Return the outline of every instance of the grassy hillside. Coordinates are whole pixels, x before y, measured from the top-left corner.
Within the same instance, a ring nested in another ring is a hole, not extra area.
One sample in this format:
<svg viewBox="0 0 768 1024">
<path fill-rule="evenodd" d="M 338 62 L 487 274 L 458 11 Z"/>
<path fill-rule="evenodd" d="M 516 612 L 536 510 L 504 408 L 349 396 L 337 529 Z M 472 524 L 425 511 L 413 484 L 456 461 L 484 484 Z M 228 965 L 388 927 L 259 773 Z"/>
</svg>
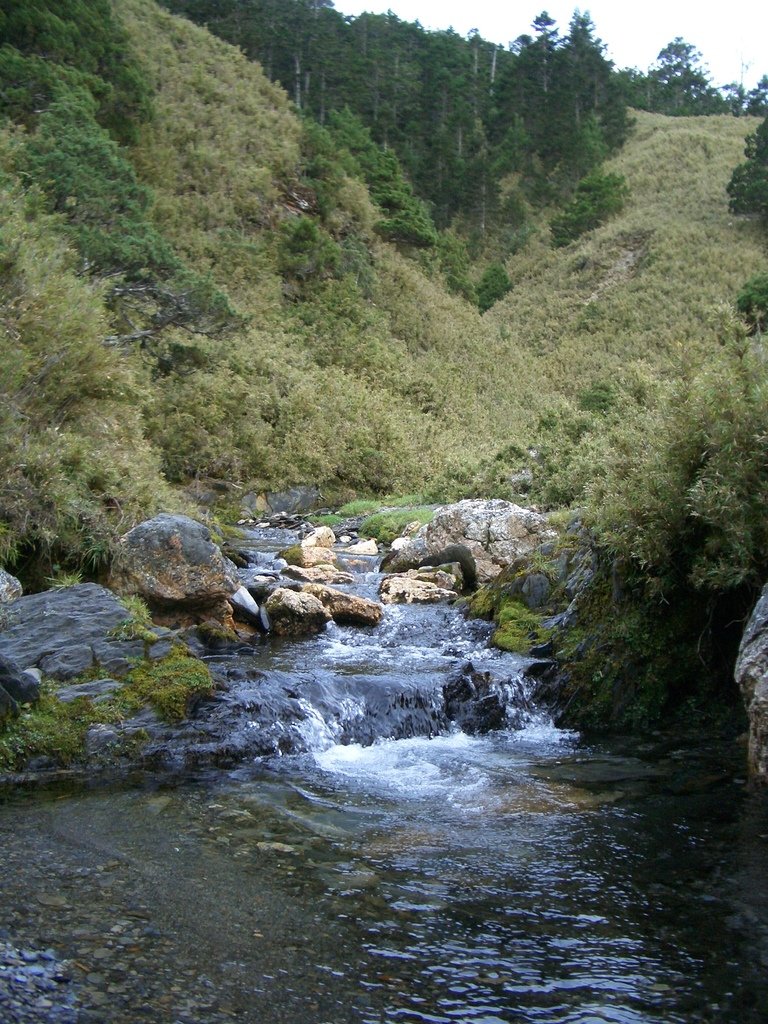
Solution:
<svg viewBox="0 0 768 1024">
<path fill-rule="evenodd" d="M 729 217 L 724 188 L 754 122 L 725 118 L 673 119 L 639 114 L 633 138 L 609 166 L 626 177 L 631 197 L 621 215 L 563 249 L 550 247 L 547 224 L 507 266 L 513 290 L 485 314 L 449 291 L 416 253 L 384 242 L 373 228 L 382 215 L 324 132 L 299 119 L 287 98 L 240 52 L 146 0 L 124 0 L 114 6 L 151 94 L 151 112 L 131 127 L 132 148 L 111 151 L 81 103 L 82 134 L 113 160 L 128 158 L 147 194 L 140 196 L 123 163 L 122 179 L 137 198 L 135 225 L 167 276 L 186 268 L 224 293 L 232 312 L 225 330 L 212 331 L 193 318 L 131 341 L 125 314 L 109 299 L 116 278 L 65 246 L 80 200 L 59 190 L 55 217 L 49 217 L 30 169 L 49 166 L 67 109 L 2 130 L 4 341 L 0 354 L 8 488 L 2 493 L 0 554 L 6 565 L 96 569 L 108 560 L 111 539 L 138 517 L 175 501 L 168 486 L 213 476 L 243 489 L 278 489 L 296 483 L 316 483 L 330 501 L 364 493 L 425 490 L 440 498 L 487 492 L 515 496 L 511 475 L 530 462 L 534 471 L 534 499 L 551 504 L 585 499 L 587 480 L 600 475 L 622 423 L 641 423 L 644 407 L 662 407 L 670 380 L 687 379 L 719 347 L 712 307 L 732 301 L 739 286 L 765 262 L 756 227 Z M 80 336 L 89 357 L 78 362 L 73 345 Z M 88 216 L 110 204 L 95 196 Z M 133 284 L 145 280 L 137 263 Z"/>
<path fill-rule="evenodd" d="M 303 129 L 283 94 L 237 51 L 199 29 L 139 0 L 120 5 L 125 23 L 134 37 L 143 39 L 142 60 L 155 90 L 155 115 L 134 155 L 137 168 L 156 194 L 155 221 L 184 257 L 209 271 L 248 320 L 247 328 L 205 346 L 209 367 L 191 377 L 172 376 L 155 392 L 149 412 L 153 432 L 168 453 L 169 470 L 175 478 L 197 473 L 230 476 L 271 488 L 310 479 L 338 495 L 361 489 L 415 488 L 428 483 L 447 466 L 491 449 L 490 439 L 511 426 L 520 431 L 530 418 L 518 384 L 525 380 L 526 364 L 468 304 L 422 274 L 415 262 L 377 239 L 371 228 L 377 216 L 363 186 L 332 167 L 324 184 L 334 204 L 322 218 L 314 211 L 313 183 L 307 183 Z M 336 248 L 337 270 L 292 279 L 280 254 L 286 232 L 297 220 L 297 197 L 304 197 L 326 243 Z M 210 416 L 225 422 L 193 425 L 194 396 L 203 396 Z"/>
<path fill-rule="evenodd" d="M 609 379 L 639 359 L 665 373 L 674 372 L 681 360 L 696 359 L 709 350 L 717 338 L 711 315 L 714 306 L 732 302 L 742 283 L 765 262 L 765 243 L 758 226 L 729 215 L 725 187 L 734 168 L 743 158 L 744 136 L 755 129 L 758 120 L 727 117 L 673 118 L 638 112 L 634 132 L 622 152 L 605 166 L 626 177 L 630 196 L 625 208 L 616 218 L 563 249 L 549 249 L 545 238 L 511 260 L 507 268 L 515 288 L 489 316 L 516 337 L 530 355 L 540 360 L 541 370 L 557 389 L 572 395 L 590 379 Z"/>
</svg>

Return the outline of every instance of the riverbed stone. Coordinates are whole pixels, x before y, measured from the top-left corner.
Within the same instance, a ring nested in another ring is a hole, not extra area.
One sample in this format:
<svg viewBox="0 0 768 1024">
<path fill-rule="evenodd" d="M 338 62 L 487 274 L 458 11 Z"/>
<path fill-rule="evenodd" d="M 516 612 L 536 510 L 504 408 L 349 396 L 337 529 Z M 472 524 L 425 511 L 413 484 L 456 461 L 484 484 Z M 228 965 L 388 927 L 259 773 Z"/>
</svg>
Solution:
<svg viewBox="0 0 768 1024">
<path fill-rule="evenodd" d="M 339 585 L 350 584 L 354 582 L 354 575 L 340 570 L 331 564 L 307 567 L 289 566 L 282 570 L 282 575 L 292 580 L 303 582 L 322 583 L 330 585 Z"/>
<path fill-rule="evenodd" d="M 748 762 L 750 773 L 754 780 L 768 785 L 768 583 L 764 588 L 749 620 L 741 641 L 735 669 L 735 678 L 743 697 L 749 721 Z"/>
<path fill-rule="evenodd" d="M 380 622 L 383 616 L 383 610 L 380 604 L 368 599 L 350 594 L 317 583 L 307 583 L 302 588 L 302 593 L 307 593 L 317 598 L 329 612 L 336 623 L 363 626 L 375 626 Z"/>
<path fill-rule="evenodd" d="M 109 584 L 119 593 L 140 596 L 153 608 L 184 610 L 225 621 L 232 616 L 227 600 L 241 585 L 236 566 L 223 554 L 206 526 L 186 516 L 161 514 L 136 526 L 121 538 Z"/>
<path fill-rule="evenodd" d="M 432 582 L 422 579 L 413 578 L 407 574 L 392 574 L 383 579 L 380 586 L 380 596 L 383 604 L 404 603 L 408 604 L 417 603 L 436 603 L 455 600 L 457 594 L 452 590 L 441 587 Z"/>
<path fill-rule="evenodd" d="M 343 555 L 378 555 L 378 546 L 375 540 L 370 539 L 357 542 L 344 549 Z"/>
<path fill-rule="evenodd" d="M 304 547 L 297 545 L 283 552 L 289 564 L 305 569 L 321 565 L 335 565 L 337 558 L 336 553 L 330 548 L 323 546 L 314 546 Z"/>
<path fill-rule="evenodd" d="M 466 546 L 475 560 L 478 582 L 483 583 L 494 579 L 502 569 L 522 556 L 528 555 L 543 542 L 556 539 L 556 533 L 549 525 L 547 517 L 543 514 L 500 499 L 482 500 L 469 499 L 437 509 L 431 522 L 420 528 L 418 532 L 387 561 L 388 572 L 399 572 L 416 566 L 425 558 L 437 555 L 448 546 L 458 544 Z"/>
<path fill-rule="evenodd" d="M 308 593 L 300 593 L 284 588 L 279 588 L 270 595 L 265 603 L 265 607 L 270 619 L 272 631 L 277 635 L 294 636 L 320 632 L 331 619 L 331 614 L 316 597 Z"/>
<path fill-rule="evenodd" d="M 314 529 L 305 537 L 301 540 L 300 545 L 303 549 L 316 547 L 330 549 L 336 544 L 336 538 L 334 533 L 328 526 L 319 526 Z"/>
</svg>

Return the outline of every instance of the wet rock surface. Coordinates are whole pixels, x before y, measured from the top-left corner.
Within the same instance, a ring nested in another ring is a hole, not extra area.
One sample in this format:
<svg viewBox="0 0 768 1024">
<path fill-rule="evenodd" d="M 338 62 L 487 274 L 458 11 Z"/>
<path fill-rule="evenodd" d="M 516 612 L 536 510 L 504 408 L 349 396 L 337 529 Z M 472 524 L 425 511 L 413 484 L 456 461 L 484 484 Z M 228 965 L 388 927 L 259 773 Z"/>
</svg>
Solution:
<svg viewBox="0 0 768 1024">
<path fill-rule="evenodd" d="M 735 679 L 740 688 L 749 719 L 749 739 L 748 760 L 750 771 L 756 780 L 768 785 L 768 585 L 765 586 L 753 611 L 742 638 L 735 670 Z"/>
<path fill-rule="evenodd" d="M 132 660 L 144 653 L 144 642 L 118 639 L 114 634 L 129 616 L 127 610 L 110 590 L 93 583 L 87 583 L 22 597 L 8 607 L 0 635 L 0 653 L 21 668 L 39 667 L 44 674 L 54 679 L 65 680 L 76 676 L 98 664 L 112 672 L 123 666 L 126 671 Z"/>
</svg>

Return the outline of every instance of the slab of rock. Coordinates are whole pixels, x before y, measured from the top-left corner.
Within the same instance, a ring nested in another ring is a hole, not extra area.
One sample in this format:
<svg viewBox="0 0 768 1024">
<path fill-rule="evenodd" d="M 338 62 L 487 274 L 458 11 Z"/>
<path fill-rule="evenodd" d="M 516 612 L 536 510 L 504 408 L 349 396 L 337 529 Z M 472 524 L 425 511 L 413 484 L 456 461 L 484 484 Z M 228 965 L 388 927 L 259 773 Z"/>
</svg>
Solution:
<svg viewBox="0 0 768 1024">
<path fill-rule="evenodd" d="M 68 703 L 80 698 L 87 698 L 95 703 L 105 699 L 122 688 L 121 682 L 111 678 L 104 678 L 85 683 L 59 687 L 56 693 L 58 700 L 64 703 Z"/>
<path fill-rule="evenodd" d="M 307 593 L 317 598 L 330 613 L 335 623 L 365 626 L 373 626 L 378 624 L 383 616 L 382 606 L 371 600 L 353 595 L 317 583 L 307 583 L 302 588 L 302 593 Z"/>
<path fill-rule="evenodd" d="M 226 601 L 241 585 L 236 567 L 212 540 L 210 532 L 204 525 L 186 516 L 161 514 L 138 525 L 122 537 L 109 584 L 120 594 L 140 595 L 152 608 L 172 608 L 198 611 L 208 616 L 225 621 L 230 615 Z"/>
<path fill-rule="evenodd" d="M 475 561 L 478 581 L 484 583 L 496 577 L 503 568 L 522 556 L 528 555 L 541 544 L 556 537 L 555 531 L 550 528 L 546 516 L 529 509 L 498 499 L 486 500 L 466 500 L 438 509 L 431 522 L 420 528 L 416 534 L 387 560 L 387 571 L 398 572 L 417 566 L 425 558 L 438 555 L 447 547 L 457 544 L 466 545 Z"/>
<path fill-rule="evenodd" d="M 768 785 L 768 585 L 766 585 L 753 611 L 742 638 L 735 668 L 735 679 L 740 688 L 746 706 L 749 722 L 748 762 L 750 774 L 757 781 Z"/>
<path fill-rule="evenodd" d="M 267 599 L 264 606 L 270 618 L 272 631 L 277 635 L 294 636 L 320 632 L 331 619 L 331 614 L 316 597 L 308 593 L 300 593 L 284 588 L 278 588 Z"/>
<path fill-rule="evenodd" d="M 308 548 L 317 547 L 329 549 L 333 547 L 336 542 L 336 537 L 332 530 L 326 526 L 319 526 L 301 540 L 300 545 L 303 548 Z"/>
<path fill-rule="evenodd" d="M 94 646 L 105 643 L 112 632 L 125 623 L 128 613 L 116 596 L 105 588 L 92 582 L 21 597 L 6 609 L 4 617 L 6 625 L 0 633 L 0 652 L 23 669 L 35 666 L 58 679 L 70 678 L 97 663 Z M 119 641 L 113 641 L 110 649 L 116 652 L 123 649 Z"/>
<path fill-rule="evenodd" d="M 394 574 L 385 577 L 382 581 L 380 587 L 380 595 L 382 602 L 386 604 L 397 603 L 435 603 L 456 599 L 455 591 L 438 586 L 434 583 L 419 579 L 415 579 L 406 574 Z"/>
<path fill-rule="evenodd" d="M 341 571 L 332 565 L 321 565 L 312 567 L 303 568 L 298 566 L 288 566 L 283 570 L 282 575 L 291 579 L 303 582 L 318 583 L 323 583 L 331 585 L 341 585 L 354 583 L 355 578 L 353 574 Z"/>
<path fill-rule="evenodd" d="M 5 570 L 0 567 L 0 604 L 8 604 L 16 600 L 22 596 L 23 590 L 20 581 Z"/>
</svg>

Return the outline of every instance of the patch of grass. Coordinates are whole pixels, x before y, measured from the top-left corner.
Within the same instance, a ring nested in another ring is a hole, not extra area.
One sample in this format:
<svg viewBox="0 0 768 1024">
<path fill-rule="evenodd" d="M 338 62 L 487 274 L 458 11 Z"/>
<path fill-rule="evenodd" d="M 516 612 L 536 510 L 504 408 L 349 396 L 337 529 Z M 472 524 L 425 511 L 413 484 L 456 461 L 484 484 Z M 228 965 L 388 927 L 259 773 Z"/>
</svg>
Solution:
<svg viewBox="0 0 768 1024">
<path fill-rule="evenodd" d="M 45 581 L 49 588 L 58 590 L 77 585 L 83 582 L 83 575 L 79 572 L 73 572 L 57 571 L 53 576 L 47 577 Z"/>
<path fill-rule="evenodd" d="M 311 521 L 314 526 L 327 526 L 332 528 L 345 520 L 345 516 L 337 513 L 328 513 L 324 514 L 311 516 Z"/>
<path fill-rule="evenodd" d="M 399 510 L 381 511 L 367 518 L 360 526 L 360 535 L 372 538 L 383 544 L 389 544 L 396 538 L 401 535 L 403 529 L 412 522 L 417 521 L 422 525 L 430 522 L 434 514 L 434 509 L 423 507 L 409 507 Z"/>
<path fill-rule="evenodd" d="M 155 642 L 156 634 L 152 631 L 153 623 L 149 609 L 143 600 L 137 596 L 125 596 L 120 599 L 128 614 L 123 622 L 109 631 L 108 636 L 114 639 L 123 640 L 131 640 L 138 639 L 147 642 Z"/>
<path fill-rule="evenodd" d="M 338 511 L 341 516 L 349 517 L 374 512 L 378 510 L 382 507 L 382 500 L 378 499 L 355 499 L 344 504 Z"/>
</svg>

